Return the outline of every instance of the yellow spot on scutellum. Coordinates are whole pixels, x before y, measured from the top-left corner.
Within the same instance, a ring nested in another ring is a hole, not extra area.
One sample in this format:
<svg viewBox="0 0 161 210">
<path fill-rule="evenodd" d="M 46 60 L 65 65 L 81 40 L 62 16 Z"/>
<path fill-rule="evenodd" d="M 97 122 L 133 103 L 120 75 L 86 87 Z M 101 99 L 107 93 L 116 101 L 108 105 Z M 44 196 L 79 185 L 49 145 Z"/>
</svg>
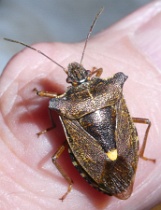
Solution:
<svg viewBox="0 0 161 210">
<path fill-rule="evenodd" d="M 113 149 L 115 150 L 112 150 L 106 153 L 106 155 L 107 155 L 109 159 L 113 161 L 117 159 L 117 149 Z"/>
</svg>

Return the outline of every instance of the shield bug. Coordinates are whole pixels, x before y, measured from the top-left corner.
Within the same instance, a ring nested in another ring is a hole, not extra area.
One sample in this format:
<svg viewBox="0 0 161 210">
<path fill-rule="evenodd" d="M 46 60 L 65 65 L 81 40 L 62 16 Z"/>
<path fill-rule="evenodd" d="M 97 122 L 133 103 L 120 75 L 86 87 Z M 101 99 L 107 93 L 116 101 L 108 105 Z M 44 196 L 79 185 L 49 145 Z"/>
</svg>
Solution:
<svg viewBox="0 0 161 210">
<path fill-rule="evenodd" d="M 111 196 L 115 196 L 120 199 L 125 199 L 129 198 L 132 192 L 134 180 L 138 162 L 138 157 L 155 162 L 155 160 L 146 158 L 143 156 L 151 123 L 148 119 L 140 118 L 132 118 L 128 110 L 123 94 L 123 86 L 127 78 L 125 74 L 121 72 L 117 73 L 112 77 L 107 79 L 101 79 L 102 68 L 97 69 L 87 70 L 83 67 L 82 62 L 87 44 L 89 38 L 96 21 L 102 10 L 96 15 L 86 39 L 80 63 L 74 62 L 69 64 L 67 70 L 55 61 L 50 58 L 42 52 L 32 47 L 18 41 L 7 39 L 6 40 L 18 43 L 37 51 L 49 59 L 63 69 L 67 75 L 67 83 L 71 83 L 71 85 L 64 94 L 59 95 L 57 94 L 44 91 L 39 91 L 35 89 L 36 93 L 40 96 L 51 98 L 49 102 L 49 111 L 56 111 L 60 117 L 67 141 L 59 148 L 52 158 L 53 162 L 59 171 L 69 184 L 67 192 L 61 197 L 62 201 L 72 189 L 72 180 L 58 163 L 57 160 L 61 155 L 66 147 L 68 146 L 73 165 L 77 168 L 82 177 L 95 188 L 100 191 Z M 139 123 L 143 123 L 148 125 L 146 130 L 142 147 L 139 154 L 139 144 L 137 131 L 134 122 Z M 53 126 L 37 134 L 39 135 L 55 127 L 53 122 Z"/>
</svg>

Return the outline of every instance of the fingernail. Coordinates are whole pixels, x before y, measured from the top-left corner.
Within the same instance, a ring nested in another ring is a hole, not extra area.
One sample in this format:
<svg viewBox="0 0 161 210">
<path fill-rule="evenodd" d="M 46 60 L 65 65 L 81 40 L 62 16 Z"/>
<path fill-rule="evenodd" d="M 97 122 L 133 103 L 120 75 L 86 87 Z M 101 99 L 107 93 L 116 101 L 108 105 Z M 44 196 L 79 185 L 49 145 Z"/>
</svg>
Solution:
<svg viewBox="0 0 161 210">
<path fill-rule="evenodd" d="M 148 22 L 144 23 L 136 30 L 135 35 L 135 39 L 136 43 L 141 51 L 144 53 L 153 64 L 154 65 L 160 69 L 161 69 L 161 12 L 156 13 Z"/>
</svg>

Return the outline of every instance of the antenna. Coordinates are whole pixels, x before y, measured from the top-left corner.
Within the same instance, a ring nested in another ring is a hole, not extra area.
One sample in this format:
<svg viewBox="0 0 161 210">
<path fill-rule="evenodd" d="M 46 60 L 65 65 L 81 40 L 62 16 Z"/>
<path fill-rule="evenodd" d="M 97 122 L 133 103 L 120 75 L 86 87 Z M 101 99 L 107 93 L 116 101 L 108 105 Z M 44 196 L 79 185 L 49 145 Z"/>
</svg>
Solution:
<svg viewBox="0 0 161 210">
<path fill-rule="evenodd" d="M 81 58 L 80 63 L 81 65 L 84 57 L 84 56 L 87 44 L 89 38 L 91 34 L 97 20 L 101 13 L 103 12 L 104 8 L 105 7 L 102 7 L 95 17 L 93 22 L 87 35 L 84 46 Z"/>
<path fill-rule="evenodd" d="M 54 63 L 64 70 L 64 71 L 67 75 L 67 72 L 65 68 L 61 65 L 52 59 L 41 51 L 26 44 L 18 41 L 6 38 L 3 39 L 10 42 L 12 42 L 17 43 L 29 48 L 41 54 Z"/>
</svg>

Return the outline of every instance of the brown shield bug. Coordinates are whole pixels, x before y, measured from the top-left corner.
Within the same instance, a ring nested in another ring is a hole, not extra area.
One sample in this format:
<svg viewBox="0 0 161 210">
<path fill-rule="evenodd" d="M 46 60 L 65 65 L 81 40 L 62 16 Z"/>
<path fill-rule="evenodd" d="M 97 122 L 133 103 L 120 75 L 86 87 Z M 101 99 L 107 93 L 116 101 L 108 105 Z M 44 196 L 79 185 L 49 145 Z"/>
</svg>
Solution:
<svg viewBox="0 0 161 210">
<path fill-rule="evenodd" d="M 58 163 L 57 160 L 61 155 L 68 144 L 68 146 L 73 165 L 76 167 L 83 178 L 96 189 L 101 191 L 106 194 L 115 196 L 120 199 L 125 199 L 129 198 L 132 192 L 134 180 L 138 162 L 138 157 L 155 162 L 155 160 L 146 158 L 143 156 L 151 123 L 148 119 L 140 118 L 132 118 L 128 110 L 123 94 L 123 86 L 127 78 L 125 74 L 121 72 L 117 73 L 112 77 L 107 79 L 101 79 L 102 68 L 97 69 L 87 70 L 83 67 L 82 62 L 89 37 L 96 21 L 102 10 L 96 15 L 86 39 L 80 63 L 74 62 L 69 64 L 67 70 L 55 61 L 50 58 L 42 52 L 32 47 L 18 41 L 7 39 L 5 39 L 12 42 L 16 42 L 37 51 L 49 59 L 63 69 L 67 75 L 67 82 L 72 84 L 71 85 L 64 94 L 60 95 L 44 91 L 39 91 L 35 89 L 36 93 L 40 96 L 51 98 L 49 102 L 49 111 L 56 111 L 59 115 L 66 137 L 67 142 L 62 145 L 52 157 L 53 162 L 59 171 L 69 184 L 67 192 L 61 197 L 62 201 L 72 189 L 72 180 L 66 173 Z M 147 124 L 148 126 L 146 130 L 142 147 L 139 153 L 139 144 L 137 131 L 133 122 Z M 39 133 L 39 135 L 51 129 L 49 128 Z M 55 127 L 54 122 L 52 128 Z"/>
</svg>

